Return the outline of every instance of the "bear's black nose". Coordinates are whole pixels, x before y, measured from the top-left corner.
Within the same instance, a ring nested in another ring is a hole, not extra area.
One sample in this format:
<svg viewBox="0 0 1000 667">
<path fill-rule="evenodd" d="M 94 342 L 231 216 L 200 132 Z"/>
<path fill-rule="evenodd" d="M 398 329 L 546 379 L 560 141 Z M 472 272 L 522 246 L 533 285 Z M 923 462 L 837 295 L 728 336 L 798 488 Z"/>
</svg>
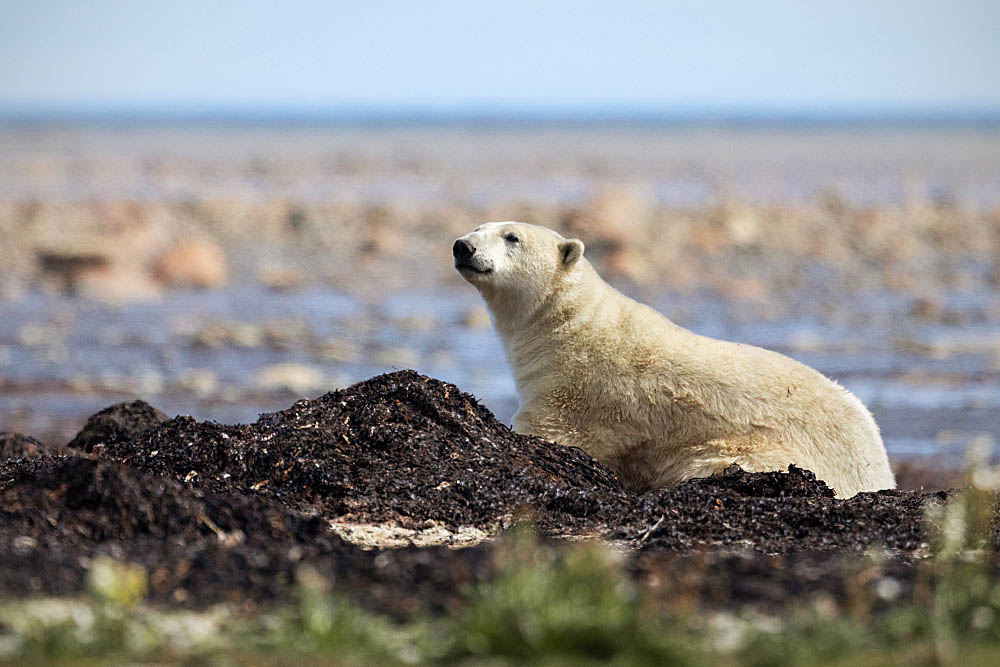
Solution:
<svg viewBox="0 0 1000 667">
<path fill-rule="evenodd" d="M 456 259 L 463 260 L 471 258 L 475 254 L 475 249 L 468 240 L 460 239 L 455 242 L 453 249 L 453 255 Z"/>
</svg>

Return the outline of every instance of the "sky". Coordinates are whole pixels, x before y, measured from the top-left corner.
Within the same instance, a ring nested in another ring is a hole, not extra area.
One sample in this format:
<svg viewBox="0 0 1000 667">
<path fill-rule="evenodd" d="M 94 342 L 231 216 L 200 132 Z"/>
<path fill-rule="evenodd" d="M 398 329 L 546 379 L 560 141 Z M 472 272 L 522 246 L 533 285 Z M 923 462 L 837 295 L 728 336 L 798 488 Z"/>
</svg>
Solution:
<svg viewBox="0 0 1000 667">
<path fill-rule="evenodd" d="M 558 111 L 853 113 L 1000 113 L 1000 0 L 684 1 L 673 0 L 449 2 L 434 1 L 270 2 L 215 0 L 0 0 L 0 110 L 59 111 L 163 111 L 332 112 L 356 110 L 521 112 Z"/>
</svg>

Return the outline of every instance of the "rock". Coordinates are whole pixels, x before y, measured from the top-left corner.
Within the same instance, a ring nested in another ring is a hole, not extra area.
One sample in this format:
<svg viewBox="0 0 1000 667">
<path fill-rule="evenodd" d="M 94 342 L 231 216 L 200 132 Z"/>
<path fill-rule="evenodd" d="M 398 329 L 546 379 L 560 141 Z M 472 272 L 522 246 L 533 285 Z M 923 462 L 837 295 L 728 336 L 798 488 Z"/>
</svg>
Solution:
<svg viewBox="0 0 1000 667">
<path fill-rule="evenodd" d="M 316 353 L 322 360 L 344 363 L 358 363 L 362 356 L 362 351 L 360 346 L 352 340 L 331 338 L 319 344 L 316 349 Z"/>
<path fill-rule="evenodd" d="M 649 256 L 650 248 L 648 234 L 652 210 L 650 202 L 641 188 L 625 186 L 604 187 L 597 192 L 583 211 L 575 210 L 566 212 L 560 219 L 565 235 L 579 237 L 585 241 L 588 256 L 601 267 L 603 272 L 614 277 L 622 277 L 638 282 L 649 280 L 654 275 Z"/>
<path fill-rule="evenodd" d="M 126 380 L 133 393 L 143 396 L 157 395 L 164 391 L 165 383 L 163 376 L 155 370 L 151 369 L 147 369 L 131 376 Z"/>
<path fill-rule="evenodd" d="M 605 271 L 614 276 L 619 276 L 638 283 L 648 282 L 654 275 L 653 267 L 649 259 L 647 252 L 635 247 L 620 247 L 608 251 L 604 258 L 603 265 Z"/>
<path fill-rule="evenodd" d="M 37 254 L 38 264 L 43 272 L 54 275 L 61 279 L 67 292 L 74 293 L 78 291 L 79 281 L 86 275 L 93 272 L 105 270 L 110 264 L 110 258 L 107 254 L 96 248 L 82 248 L 80 249 L 54 249 L 40 250 Z"/>
<path fill-rule="evenodd" d="M 789 335 L 787 343 L 790 348 L 798 352 L 807 353 L 815 353 L 824 349 L 827 344 L 821 335 L 815 331 L 805 329 L 794 331 Z"/>
<path fill-rule="evenodd" d="M 22 346 L 36 348 L 58 346 L 62 344 L 65 337 L 65 332 L 56 325 L 36 323 L 26 323 L 19 328 L 17 339 Z"/>
<path fill-rule="evenodd" d="M 940 321 L 942 315 L 943 309 L 940 298 L 925 296 L 921 296 L 914 299 L 910 308 L 909 315 L 913 318 L 923 322 L 930 322 L 935 323 Z"/>
<path fill-rule="evenodd" d="M 731 206 L 726 208 L 723 219 L 723 225 L 729 240 L 734 246 L 749 246 L 758 243 L 764 230 L 759 217 L 753 209 L 746 207 Z"/>
<path fill-rule="evenodd" d="M 189 238 L 179 242 L 162 253 L 156 261 L 154 267 L 154 276 L 167 286 L 190 286 L 206 288 L 214 288 L 223 285 L 228 277 L 228 265 L 224 251 L 220 245 L 205 239 Z"/>
<path fill-rule="evenodd" d="M 237 347 L 250 348 L 258 347 L 263 344 L 267 333 L 258 325 L 248 322 L 235 322 L 230 324 L 228 334 L 230 342 Z"/>
<path fill-rule="evenodd" d="M 410 315 L 409 316 L 401 317 L 395 320 L 395 324 L 401 331 L 410 332 L 425 332 L 431 330 L 434 326 L 436 321 L 432 315 Z"/>
<path fill-rule="evenodd" d="M 281 319 L 270 320 L 264 324 L 263 329 L 264 340 L 272 347 L 284 349 L 294 349 L 304 347 L 311 341 L 312 333 L 310 327 L 305 321 L 292 318 L 285 318 Z"/>
<path fill-rule="evenodd" d="M 372 360 L 375 365 L 383 367 L 389 367 L 400 369 L 411 367 L 417 365 L 419 358 L 417 352 L 411 348 L 403 346 L 397 346 L 380 349 L 373 354 Z"/>
<path fill-rule="evenodd" d="M 53 211 L 52 229 L 42 237 L 35 254 L 36 262 L 43 276 L 57 283 L 67 292 L 114 303 L 148 300 L 157 297 L 161 288 L 150 276 L 148 267 L 154 256 L 154 250 L 162 245 L 160 230 L 148 224 L 135 204 L 127 202 L 100 202 L 75 211 L 84 218 L 74 220 L 74 214 L 68 211 Z"/>
<path fill-rule="evenodd" d="M 468 328 L 477 329 L 489 329 L 492 325 L 491 319 L 487 309 L 482 306 L 477 306 L 469 309 L 462 315 L 461 320 L 462 325 Z"/>
<path fill-rule="evenodd" d="M 169 419 L 166 415 L 140 399 L 112 405 L 91 416 L 84 426 L 68 444 L 69 448 L 90 452 L 94 451 L 95 446 L 115 442 L 128 442 L 150 429 Z"/>
<path fill-rule="evenodd" d="M 295 394 L 302 395 L 326 389 L 326 379 L 322 372 L 315 368 L 301 364 L 289 363 L 281 363 L 266 367 L 258 372 L 255 377 L 255 383 L 262 389 L 274 391 L 289 391 Z"/>
<path fill-rule="evenodd" d="M 175 386 L 182 391 L 191 393 L 200 398 L 211 396 L 219 390 L 219 382 L 217 376 L 211 369 L 203 368 L 192 368 L 182 372 Z"/>
<path fill-rule="evenodd" d="M 641 242 L 645 237 L 644 228 L 648 221 L 650 213 L 650 203 L 641 188 L 626 186 L 608 186 L 597 192 L 590 202 L 586 214 L 578 220 L 581 224 L 580 228 L 571 230 L 573 234 L 581 235 L 590 242 L 597 240 L 605 242 L 614 247 L 629 247 Z"/>
<path fill-rule="evenodd" d="M 155 281 L 141 267 L 121 264 L 102 269 L 88 272 L 80 277 L 78 283 L 78 292 L 89 298 L 115 304 L 122 304 L 143 301 L 157 300 L 161 295 L 163 287 Z"/>
<path fill-rule="evenodd" d="M 363 256 L 398 256 L 404 254 L 407 246 L 405 237 L 400 230 L 400 212 L 381 206 L 376 206 L 366 211 L 366 237 L 358 249 Z"/>
<path fill-rule="evenodd" d="M 987 283 L 994 287 L 1000 287 L 1000 260 L 994 260 L 992 268 L 989 271 L 987 275 Z"/>
<path fill-rule="evenodd" d="M 257 268 L 256 275 L 257 281 L 275 291 L 285 291 L 300 288 L 304 282 L 304 278 L 301 272 L 291 267 L 272 262 L 263 262 Z"/>
<path fill-rule="evenodd" d="M 220 321 L 208 322 L 199 328 L 195 325 L 194 330 L 190 335 L 192 342 L 197 345 L 214 348 L 229 346 L 248 348 L 258 347 L 265 342 L 266 334 L 263 328 L 258 325 L 248 322 Z"/>
</svg>

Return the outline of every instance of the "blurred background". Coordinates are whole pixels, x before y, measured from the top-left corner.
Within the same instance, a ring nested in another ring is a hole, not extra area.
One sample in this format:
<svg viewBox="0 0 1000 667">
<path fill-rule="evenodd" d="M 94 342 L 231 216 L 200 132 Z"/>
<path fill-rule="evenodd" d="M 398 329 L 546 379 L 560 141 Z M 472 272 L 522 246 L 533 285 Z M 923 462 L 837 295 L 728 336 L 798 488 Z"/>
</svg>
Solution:
<svg viewBox="0 0 1000 667">
<path fill-rule="evenodd" d="M 413 368 L 471 391 L 508 424 L 517 405 L 513 382 L 478 294 L 451 269 L 451 242 L 482 221 L 514 219 L 548 225 L 585 240 L 589 257 L 611 282 L 697 332 L 773 348 L 810 364 L 853 390 L 875 412 L 894 460 L 955 464 L 971 441 L 1000 439 L 1000 4 L 992 2 L 616 2 L 75 2 L 0 2 L 0 430 L 25 432 L 54 445 L 68 441 L 89 414 L 116 401 L 139 396 L 167 413 L 236 423 L 391 369 Z"/>
</svg>

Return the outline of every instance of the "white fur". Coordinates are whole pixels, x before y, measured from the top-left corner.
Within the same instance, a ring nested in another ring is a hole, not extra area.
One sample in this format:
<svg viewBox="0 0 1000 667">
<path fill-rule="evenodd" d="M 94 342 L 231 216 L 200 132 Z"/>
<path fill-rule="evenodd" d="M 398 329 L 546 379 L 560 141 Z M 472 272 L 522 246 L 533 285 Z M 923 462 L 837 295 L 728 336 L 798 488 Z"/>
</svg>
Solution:
<svg viewBox="0 0 1000 667">
<path fill-rule="evenodd" d="M 771 350 L 704 337 L 677 326 L 656 311 L 621 294 L 605 282 L 583 256 L 583 244 L 542 227 L 514 222 L 486 223 L 459 240 L 470 242 L 476 251 L 460 272 L 485 298 L 514 374 L 522 405 L 513 422 L 515 430 L 580 448 L 614 470 L 625 487 L 641 491 L 709 475 L 735 462 L 748 471 L 784 470 L 790 463 L 811 470 L 842 497 L 896 486 L 877 426 L 868 410 L 852 394 L 811 368 Z"/>
</svg>

